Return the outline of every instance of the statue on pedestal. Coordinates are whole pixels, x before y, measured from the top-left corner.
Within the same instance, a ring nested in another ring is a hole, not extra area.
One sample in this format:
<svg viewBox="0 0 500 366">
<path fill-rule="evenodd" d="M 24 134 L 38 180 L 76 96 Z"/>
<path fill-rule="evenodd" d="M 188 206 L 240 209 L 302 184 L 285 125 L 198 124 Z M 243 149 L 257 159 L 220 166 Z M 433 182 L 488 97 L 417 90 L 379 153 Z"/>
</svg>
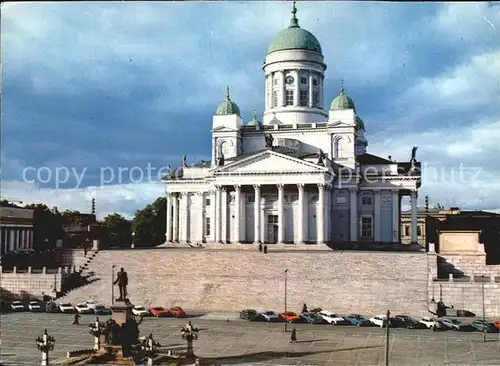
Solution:
<svg viewBox="0 0 500 366">
<path fill-rule="evenodd" d="M 219 156 L 217 159 L 217 165 L 220 166 L 224 166 L 225 160 L 224 154 L 221 152 L 220 151 Z"/>
<path fill-rule="evenodd" d="M 127 298 L 127 291 L 128 279 L 127 272 L 125 272 L 123 266 L 120 270 L 117 275 L 117 279 L 115 280 L 114 285 L 118 284 L 120 293 L 120 297 L 116 300 L 122 301 L 125 301 Z"/>
<path fill-rule="evenodd" d="M 268 133 L 270 134 L 265 134 L 265 147 L 268 149 L 272 149 L 273 145 L 274 138 L 273 138 L 272 134 Z"/>
</svg>

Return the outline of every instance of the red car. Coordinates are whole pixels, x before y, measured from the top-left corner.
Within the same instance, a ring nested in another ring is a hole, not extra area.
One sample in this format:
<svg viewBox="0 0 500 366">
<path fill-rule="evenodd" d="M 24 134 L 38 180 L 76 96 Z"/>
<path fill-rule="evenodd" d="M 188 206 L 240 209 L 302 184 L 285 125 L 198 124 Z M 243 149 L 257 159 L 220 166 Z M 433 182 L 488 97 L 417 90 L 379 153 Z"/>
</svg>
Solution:
<svg viewBox="0 0 500 366">
<path fill-rule="evenodd" d="M 186 315 L 186 314 L 182 308 L 180 306 L 176 306 L 169 309 L 169 312 L 175 317 L 185 317 Z"/>
<path fill-rule="evenodd" d="M 496 328 L 500 330 L 500 320 L 498 320 L 493 323 Z"/>
<path fill-rule="evenodd" d="M 150 310 L 149 310 L 152 315 L 158 317 L 164 317 L 169 316 L 171 315 L 169 310 L 162 307 L 151 307 Z"/>
<path fill-rule="evenodd" d="M 300 316 L 293 312 L 284 312 L 279 314 L 279 316 L 284 320 L 290 322 L 298 321 L 300 320 Z"/>
</svg>

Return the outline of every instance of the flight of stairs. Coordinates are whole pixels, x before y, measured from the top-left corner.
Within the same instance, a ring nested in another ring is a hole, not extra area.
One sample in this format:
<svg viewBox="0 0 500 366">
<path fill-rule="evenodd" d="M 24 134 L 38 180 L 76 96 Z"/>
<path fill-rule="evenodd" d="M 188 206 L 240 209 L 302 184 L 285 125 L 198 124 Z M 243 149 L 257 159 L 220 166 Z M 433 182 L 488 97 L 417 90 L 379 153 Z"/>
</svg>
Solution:
<svg viewBox="0 0 500 366">
<path fill-rule="evenodd" d="M 61 293 L 58 294 L 58 298 L 63 298 L 71 292 L 88 285 L 99 280 L 95 273 L 91 268 L 91 264 L 96 257 L 99 252 L 98 250 L 89 250 L 85 257 L 82 250 L 81 256 L 77 252 L 75 258 L 73 258 L 73 263 L 80 263 L 77 266 L 78 272 L 73 273 L 63 284 Z"/>
</svg>

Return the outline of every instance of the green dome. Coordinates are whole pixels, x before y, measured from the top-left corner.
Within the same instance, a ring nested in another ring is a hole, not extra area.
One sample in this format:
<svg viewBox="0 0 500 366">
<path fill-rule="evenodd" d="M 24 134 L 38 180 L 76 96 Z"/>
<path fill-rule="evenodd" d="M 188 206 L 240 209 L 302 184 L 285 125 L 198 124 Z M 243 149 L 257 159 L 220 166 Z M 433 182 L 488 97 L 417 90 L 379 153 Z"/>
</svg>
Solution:
<svg viewBox="0 0 500 366">
<path fill-rule="evenodd" d="M 357 116 L 356 117 L 356 124 L 355 126 L 356 130 L 361 130 L 365 131 L 365 126 L 363 120 Z"/>
<path fill-rule="evenodd" d="M 292 16 L 289 27 L 279 32 L 272 41 L 269 47 L 267 54 L 274 52 L 283 50 L 296 49 L 310 50 L 315 52 L 322 53 L 321 45 L 315 36 L 310 32 L 299 27 L 297 18 L 295 16 L 297 11 L 294 4 L 292 10 Z"/>
<path fill-rule="evenodd" d="M 254 126 L 261 125 L 261 122 L 258 121 L 257 118 L 256 110 L 254 108 L 253 113 L 253 117 L 251 121 L 246 125 L 250 126 Z"/>
<path fill-rule="evenodd" d="M 330 106 L 330 110 L 337 110 L 354 109 L 355 111 L 355 106 L 353 100 L 345 94 L 344 89 L 343 87 L 342 87 L 338 96 L 334 98 Z"/>
<path fill-rule="evenodd" d="M 232 102 L 230 98 L 229 91 L 229 87 L 227 87 L 226 99 L 218 105 L 215 115 L 232 115 L 236 114 L 236 115 L 240 116 L 240 112 L 239 108 L 236 103 Z"/>
</svg>

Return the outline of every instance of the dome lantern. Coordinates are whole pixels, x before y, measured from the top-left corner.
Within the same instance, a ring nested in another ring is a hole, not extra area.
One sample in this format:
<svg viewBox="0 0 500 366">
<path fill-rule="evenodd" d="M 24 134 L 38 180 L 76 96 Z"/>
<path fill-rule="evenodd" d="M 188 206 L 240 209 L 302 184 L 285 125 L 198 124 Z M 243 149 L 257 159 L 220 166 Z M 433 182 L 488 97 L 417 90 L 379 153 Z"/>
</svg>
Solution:
<svg viewBox="0 0 500 366">
<path fill-rule="evenodd" d="M 332 111 L 336 110 L 340 110 L 353 109 L 355 112 L 355 105 L 353 101 L 350 97 L 345 94 L 345 91 L 343 85 L 343 79 L 341 82 L 341 87 L 339 95 L 333 99 L 329 109 Z"/>
</svg>

